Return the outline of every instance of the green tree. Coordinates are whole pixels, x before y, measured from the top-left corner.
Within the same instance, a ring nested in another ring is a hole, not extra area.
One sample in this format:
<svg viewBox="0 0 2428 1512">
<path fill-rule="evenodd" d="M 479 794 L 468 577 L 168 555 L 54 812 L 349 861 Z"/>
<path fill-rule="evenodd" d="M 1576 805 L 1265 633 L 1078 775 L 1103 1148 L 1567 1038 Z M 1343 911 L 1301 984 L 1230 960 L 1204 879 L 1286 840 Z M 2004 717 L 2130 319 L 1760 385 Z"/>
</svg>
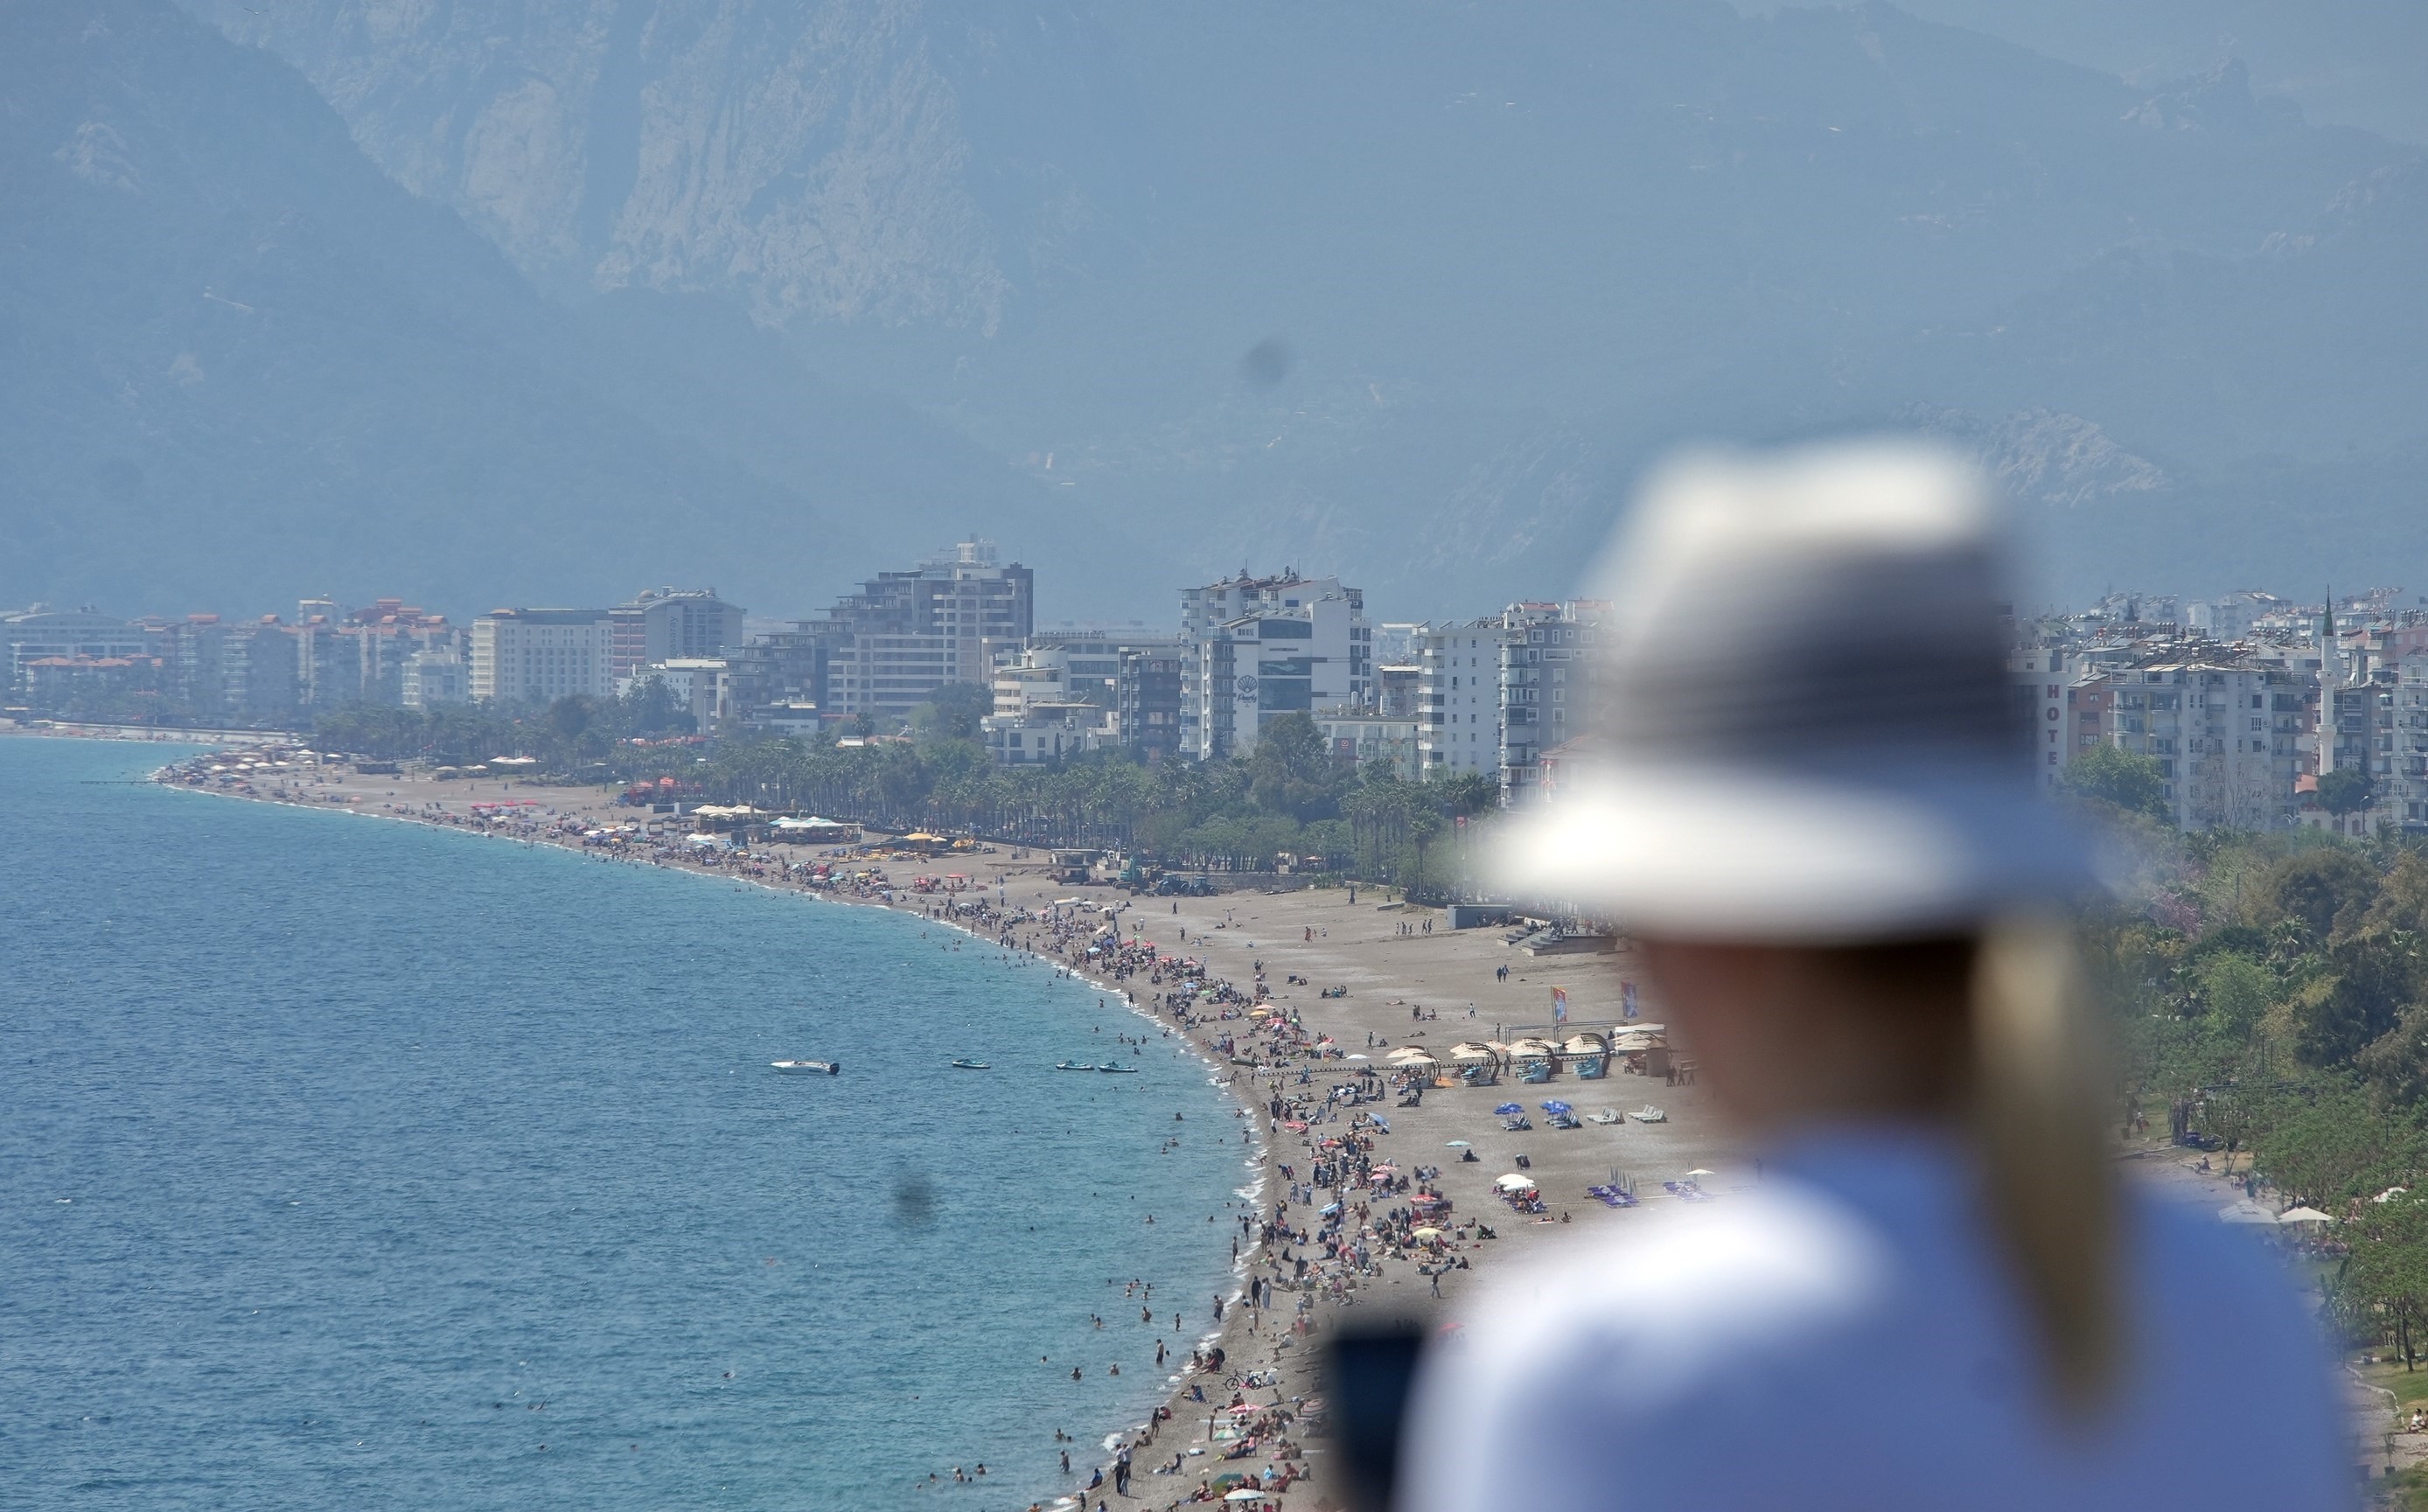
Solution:
<svg viewBox="0 0 2428 1512">
<path fill-rule="evenodd" d="M 2410 1184 L 2421 1162 L 2421 1130 L 2410 1111 L 2379 1109 L 2354 1082 L 2331 1077 L 2270 1122 L 2259 1139 L 2258 1167 L 2288 1197 L 2331 1209 L 2393 1186 Z"/>
<path fill-rule="evenodd" d="M 2338 767 L 2319 778 L 2318 796 L 2321 806 L 2330 814 L 2341 816 L 2363 811 L 2370 807 L 2374 796 L 2373 781 L 2370 774 L 2358 768 Z"/>
<path fill-rule="evenodd" d="M 1325 747 L 1321 734 L 1308 713 L 1293 711 L 1279 715 L 1263 725 L 1248 763 L 1250 797 L 1259 809 L 1305 822 L 1337 815 L 1343 773 Z"/>
<path fill-rule="evenodd" d="M 2277 978 L 2249 955 L 2227 950 L 2203 957 L 2195 966 L 2200 994 L 2211 1033 L 2222 1040 L 2238 1044 L 2247 1041 L 2281 990 Z"/>
<path fill-rule="evenodd" d="M 913 737 L 923 744 L 936 740 L 976 741 L 981 733 L 980 721 L 993 712 L 993 690 L 975 682 L 956 682 L 939 687 L 928 701 L 912 710 L 910 721 Z"/>
<path fill-rule="evenodd" d="M 2297 924 L 2311 944 L 2325 944 L 2338 934 L 2359 927 L 2379 894 L 2379 878 L 2368 860 L 2346 845 L 2326 845 L 2285 857 L 2258 879 L 2254 905 L 2255 917 L 2267 929 L 2288 921 Z"/>
<path fill-rule="evenodd" d="M 2349 1247 L 2349 1257 L 2334 1287 L 2335 1299 L 2349 1323 L 2360 1324 L 2372 1335 L 2389 1334 L 2408 1371 L 2416 1368 L 2420 1324 L 2428 1319 L 2428 1200 L 2406 1193 L 2383 1203 L 2362 1203 L 2359 1215 L 2340 1232 Z"/>
<path fill-rule="evenodd" d="M 2295 1050 L 2307 1063 L 2323 1068 L 2347 1067 L 2367 1048 L 2394 1027 L 2420 994 L 2420 963 L 2408 937 L 2369 935 L 2343 942 L 2331 951 L 2327 961 L 2331 974 L 2314 984 L 2295 1005 Z"/>
<path fill-rule="evenodd" d="M 2164 772 L 2157 759 L 2104 743 L 2080 751 L 2066 769 L 2062 781 L 2065 788 L 2080 797 L 2108 803 L 2128 813 L 2145 814 L 2162 823 L 2173 823 L 2173 811 L 2166 798 Z"/>
</svg>

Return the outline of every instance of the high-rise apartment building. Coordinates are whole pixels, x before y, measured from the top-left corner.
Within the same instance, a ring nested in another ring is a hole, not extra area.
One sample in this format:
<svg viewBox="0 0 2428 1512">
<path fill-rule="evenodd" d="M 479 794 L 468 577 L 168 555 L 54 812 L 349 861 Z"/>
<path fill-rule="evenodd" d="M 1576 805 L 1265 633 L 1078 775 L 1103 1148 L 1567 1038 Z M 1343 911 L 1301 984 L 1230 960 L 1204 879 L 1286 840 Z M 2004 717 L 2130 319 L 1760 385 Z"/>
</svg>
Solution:
<svg viewBox="0 0 2428 1512">
<path fill-rule="evenodd" d="M 1422 775 L 1429 779 L 1468 774 L 1498 775 L 1501 747 L 1500 682 L 1506 633 L 1501 616 L 1496 616 L 1428 629 L 1417 637 L 1419 666 L 1419 755 Z"/>
<path fill-rule="evenodd" d="M 1287 570 L 1274 578 L 1242 576 L 1183 591 L 1182 636 L 1191 653 L 1183 688 L 1180 738 L 1182 748 L 1199 759 L 1219 759 L 1252 752 L 1266 721 L 1285 714 L 1366 701 L 1372 692 L 1371 631 L 1364 617 L 1362 590 L 1342 585 L 1337 577 L 1306 579 Z"/>
<path fill-rule="evenodd" d="M 970 539 L 908 571 L 881 573 L 830 609 L 824 619 L 795 622 L 799 642 L 790 659 L 817 679 L 813 690 L 796 687 L 774 691 L 814 698 L 828 718 L 904 716 L 950 682 L 991 685 L 996 653 L 1023 646 L 1034 631 L 1033 571 L 1023 565 L 1001 563 L 993 543 Z M 774 697 L 753 682 L 753 697 Z"/>
<path fill-rule="evenodd" d="M 272 615 L 256 621 L 229 627 L 222 640 L 220 662 L 221 685 L 216 702 L 221 716 L 245 724 L 279 724 L 290 720 L 296 712 L 299 693 L 297 637 Z"/>
<path fill-rule="evenodd" d="M 481 702 L 549 701 L 568 696 L 613 697 L 615 690 L 611 670 L 613 629 L 608 611 L 601 609 L 500 609 L 479 616 L 471 628 L 470 697 Z"/>
<path fill-rule="evenodd" d="M 123 661 L 146 655 L 148 648 L 143 626 L 90 609 L 58 610 L 38 603 L 24 610 L 0 614 L 0 652 L 6 652 L 7 693 L 23 698 L 28 691 L 26 666 L 35 661 Z"/>
<path fill-rule="evenodd" d="M 1513 605 L 1502 616 L 1501 662 L 1499 693 L 1501 748 L 1498 756 L 1502 806 L 1515 807 L 1529 801 L 1539 780 L 1541 754 L 1584 731 L 1588 725 L 1587 703 L 1598 633 L 1609 607 L 1602 601 L 1574 600 L 1555 603 L 1525 602 Z"/>
<path fill-rule="evenodd" d="M 642 591 L 630 601 L 608 611 L 613 626 L 610 679 L 619 683 L 648 665 L 671 660 L 720 659 L 742 645 L 744 610 L 719 600 L 713 588 L 688 589 L 663 587 Z"/>
</svg>

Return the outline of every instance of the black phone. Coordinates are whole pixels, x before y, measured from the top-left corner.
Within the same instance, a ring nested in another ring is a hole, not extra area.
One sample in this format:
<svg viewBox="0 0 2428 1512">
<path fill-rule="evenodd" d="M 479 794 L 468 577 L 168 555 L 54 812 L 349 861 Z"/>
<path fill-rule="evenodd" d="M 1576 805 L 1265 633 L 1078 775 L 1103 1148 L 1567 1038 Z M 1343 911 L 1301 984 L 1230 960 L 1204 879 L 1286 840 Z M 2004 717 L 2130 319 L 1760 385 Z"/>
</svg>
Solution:
<svg viewBox="0 0 2428 1512">
<path fill-rule="evenodd" d="M 1343 1469 L 1348 1504 L 1354 1512 L 1390 1512 L 1404 1419 L 1424 1347 L 1425 1333 L 1415 1322 L 1378 1322 L 1340 1325 L 1333 1334 L 1325 1355 L 1325 1375 L 1334 1444 Z"/>
</svg>

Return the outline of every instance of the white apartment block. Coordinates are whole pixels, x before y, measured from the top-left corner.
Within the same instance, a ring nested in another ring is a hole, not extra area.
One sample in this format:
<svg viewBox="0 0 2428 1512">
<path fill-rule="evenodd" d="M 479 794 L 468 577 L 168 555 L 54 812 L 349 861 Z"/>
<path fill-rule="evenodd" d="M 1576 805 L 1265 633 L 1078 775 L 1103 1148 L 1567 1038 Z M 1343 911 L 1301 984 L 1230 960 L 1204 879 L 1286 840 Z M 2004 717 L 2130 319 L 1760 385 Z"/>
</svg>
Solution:
<svg viewBox="0 0 2428 1512">
<path fill-rule="evenodd" d="M 560 609 L 500 609 L 480 616 L 473 623 L 469 694 L 476 702 L 550 701 L 573 695 L 606 698 L 615 694 L 612 671 L 613 626 L 607 610 Z"/>
<path fill-rule="evenodd" d="M 2392 819 L 2413 830 L 2428 825 L 2428 658 L 2415 657 L 2401 662 L 2390 682 L 2381 687 L 2383 729 L 2375 732 L 2385 743 L 2378 781 L 2381 810 Z"/>
<path fill-rule="evenodd" d="M 1094 750 L 1116 748 L 1123 743 L 1116 710 L 1091 703 L 1054 703 L 1034 702 L 1015 712 L 992 715 L 981 721 L 981 739 L 997 764 L 1008 765 L 1049 764 Z"/>
<path fill-rule="evenodd" d="M 2109 698 L 2108 742 L 2156 758 L 2165 783 L 2164 794 L 2178 829 L 2271 829 L 2283 824 L 2291 813 L 2306 718 L 2307 692 L 2281 668 L 2225 656 L 2191 658 L 2112 671 L 2104 680 Z"/>
<path fill-rule="evenodd" d="M 1218 760 L 1253 751 L 1266 722 L 1282 715 L 1369 700 L 1372 683 L 1371 632 L 1364 617 L 1362 590 L 1342 585 L 1337 578 L 1306 579 L 1287 572 L 1275 578 L 1239 577 L 1183 592 L 1182 636 L 1191 650 L 1181 693 L 1182 750 L 1200 759 Z"/>
<path fill-rule="evenodd" d="M 1609 612 L 1606 601 L 1580 600 L 1558 603 L 1518 603 L 1504 611 L 1500 696 L 1501 748 L 1498 757 L 1503 807 L 1516 807 L 1530 801 L 1540 782 L 1542 754 L 1584 732 L 1588 726 L 1586 698 L 1600 624 Z"/>
<path fill-rule="evenodd" d="M 1419 759 L 1422 776 L 1429 779 L 1467 774 L 1499 775 L 1501 746 L 1500 682 L 1507 632 L 1500 616 L 1430 629 L 1418 637 Z"/>
<path fill-rule="evenodd" d="M 462 656 L 447 650 L 420 650 L 406 659 L 402 671 L 401 697 L 403 707 L 423 710 L 446 704 L 464 703 L 470 699 L 469 666 Z"/>
</svg>

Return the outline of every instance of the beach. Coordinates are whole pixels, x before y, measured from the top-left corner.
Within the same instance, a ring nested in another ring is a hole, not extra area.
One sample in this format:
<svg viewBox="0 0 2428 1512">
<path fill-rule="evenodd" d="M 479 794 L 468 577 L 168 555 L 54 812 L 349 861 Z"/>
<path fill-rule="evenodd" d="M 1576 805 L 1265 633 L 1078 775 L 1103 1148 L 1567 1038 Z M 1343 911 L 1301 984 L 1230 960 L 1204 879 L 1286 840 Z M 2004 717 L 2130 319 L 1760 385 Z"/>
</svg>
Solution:
<svg viewBox="0 0 2428 1512">
<path fill-rule="evenodd" d="M 1364 886 L 1140 897 L 1113 886 L 1055 881 L 1042 854 L 1000 845 L 946 857 L 849 862 L 808 845 L 737 851 L 693 845 L 678 832 L 647 845 L 601 846 L 599 836 L 649 815 L 616 802 L 620 790 L 360 772 L 333 763 L 206 776 L 195 784 L 224 795 L 444 827 L 895 910 L 1042 958 L 1127 1007 L 1141 1022 L 1129 1037 L 1185 1038 L 1233 1097 L 1242 1157 L 1254 1156 L 1255 1216 L 1229 1234 L 1235 1283 L 1216 1324 L 1206 1298 L 1185 1306 L 1195 1352 L 1176 1350 L 1164 1366 L 1173 1393 L 1161 1413 L 1073 1454 L 1075 1492 L 1102 1470 L 1086 1504 L 1171 1505 L 1226 1491 L 1250 1474 L 1288 1512 L 1344 1500 L 1325 1473 L 1320 1346 L 1347 1319 L 1451 1324 L 1480 1276 L 1539 1246 L 1615 1224 L 1639 1224 L 1751 1185 L 1759 1175 L 1717 1127 L 1696 1085 L 1622 1072 L 1529 1086 L 1505 1074 L 1493 1085 L 1427 1087 L 1414 1108 L 1390 1082 L 1392 1051 L 1495 1040 L 1553 1026 L 1553 988 L 1564 990 L 1568 1027 L 1619 1023 L 1634 958 L 1622 941 L 1609 953 L 1535 958 L 1507 945 L 1503 928 L 1449 929 L 1446 914 Z M 1659 1108 L 1665 1119 L 1550 1127 L 1544 1101 L 1606 1116 Z M 1522 1168 L 1542 1212 L 1521 1213 L 1495 1186 Z M 1637 1023 L 1659 1024 L 1658 994 L 1636 984 Z M 916 892 L 918 879 L 960 873 L 960 891 Z M 1629 1189 L 1635 1206 L 1610 1208 L 1586 1188 Z M 1532 1126 L 1512 1132 L 1494 1109 L 1514 1102 Z M 1128 1449 L 1130 1498 L 1116 1493 L 1119 1452 Z M 862 852 L 884 855 L 888 837 L 869 834 Z"/>
<path fill-rule="evenodd" d="M 1613 1074 L 1523 1084 L 1508 1069 L 1490 1086 L 1425 1085 L 1433 1076 L 1393 1076 L 1393 1053 L 1418 1046 L 1447 1062 L 1451 1045 L 1574 1027 L 1663 1024 L 1662 1001 L 1624 941 L 1591 954 L 1531 956 L 1496 925 L 1452 930 L 1448 915 L 1369 888 L 1327 887 L 1164 897 L 1055 879 L 1041 854 L 991 845 L 944 856 L 847 861 L 830 849 L 779 846 L 745 852 L 696 846 L 678 833 L 646 846 L 602 846 L 601 834 L 644 817 L 611 790 L 293 767 L 208 784 L 237 796 L 456 828 L 904 912 L 1052 962 L 1138 1014 L 1132 1044 L 1184 1038 L 1231 1094 L 1255 1210 L 1229 1236 L 1235 1283 L 1215 1323 L 1206 1299 L 1178 1299 L 1194 1343 L 1159 1361 L 1172 1392 L 1161 1411 L 1096 1443 L 1070 1445 L 1073 1479 L 1058 1507 L 1085 1504 L 1171 1506 L 1218 1498 L 1251 1475 L 1271 1506 L 1296 1512 L 1345 1500 L 1327 1464 L 1320 1348 L 1343 1324 L 1408 1319 L 1428 1330 L 1454 1329 L 1478 1282 L 1544 1245 L 1672 1219 L 1695 1203 L 1728 1200 L 1759 1185 L 1761 1168 L 1725 1130 L 1692 1076 Z M 2131 1169 L 2208 1188 L 2193 1155 L 2138 1142 Z M 1541 1105 L 1555 1101 L 1618 1120 L 1553 1128 Z M 1692 1044 L 1673 1041 L 1671 1065 L 1692 1070 Z M 1513 1202 L 1499 1188 L 1519 1175 L 1534 1184 Z M 1531 1127 L 1512 1130 L 1499 1109 L 1515 1103 Z M 887 855 L 887 837 L 869 834 L 864 855 Z M 1554 988 L 1565 997 L 1566 1026 L 1554 1026 Z M 1626 1116 L 1654 1107 L 1659 1123 Z"/>
</svg>

